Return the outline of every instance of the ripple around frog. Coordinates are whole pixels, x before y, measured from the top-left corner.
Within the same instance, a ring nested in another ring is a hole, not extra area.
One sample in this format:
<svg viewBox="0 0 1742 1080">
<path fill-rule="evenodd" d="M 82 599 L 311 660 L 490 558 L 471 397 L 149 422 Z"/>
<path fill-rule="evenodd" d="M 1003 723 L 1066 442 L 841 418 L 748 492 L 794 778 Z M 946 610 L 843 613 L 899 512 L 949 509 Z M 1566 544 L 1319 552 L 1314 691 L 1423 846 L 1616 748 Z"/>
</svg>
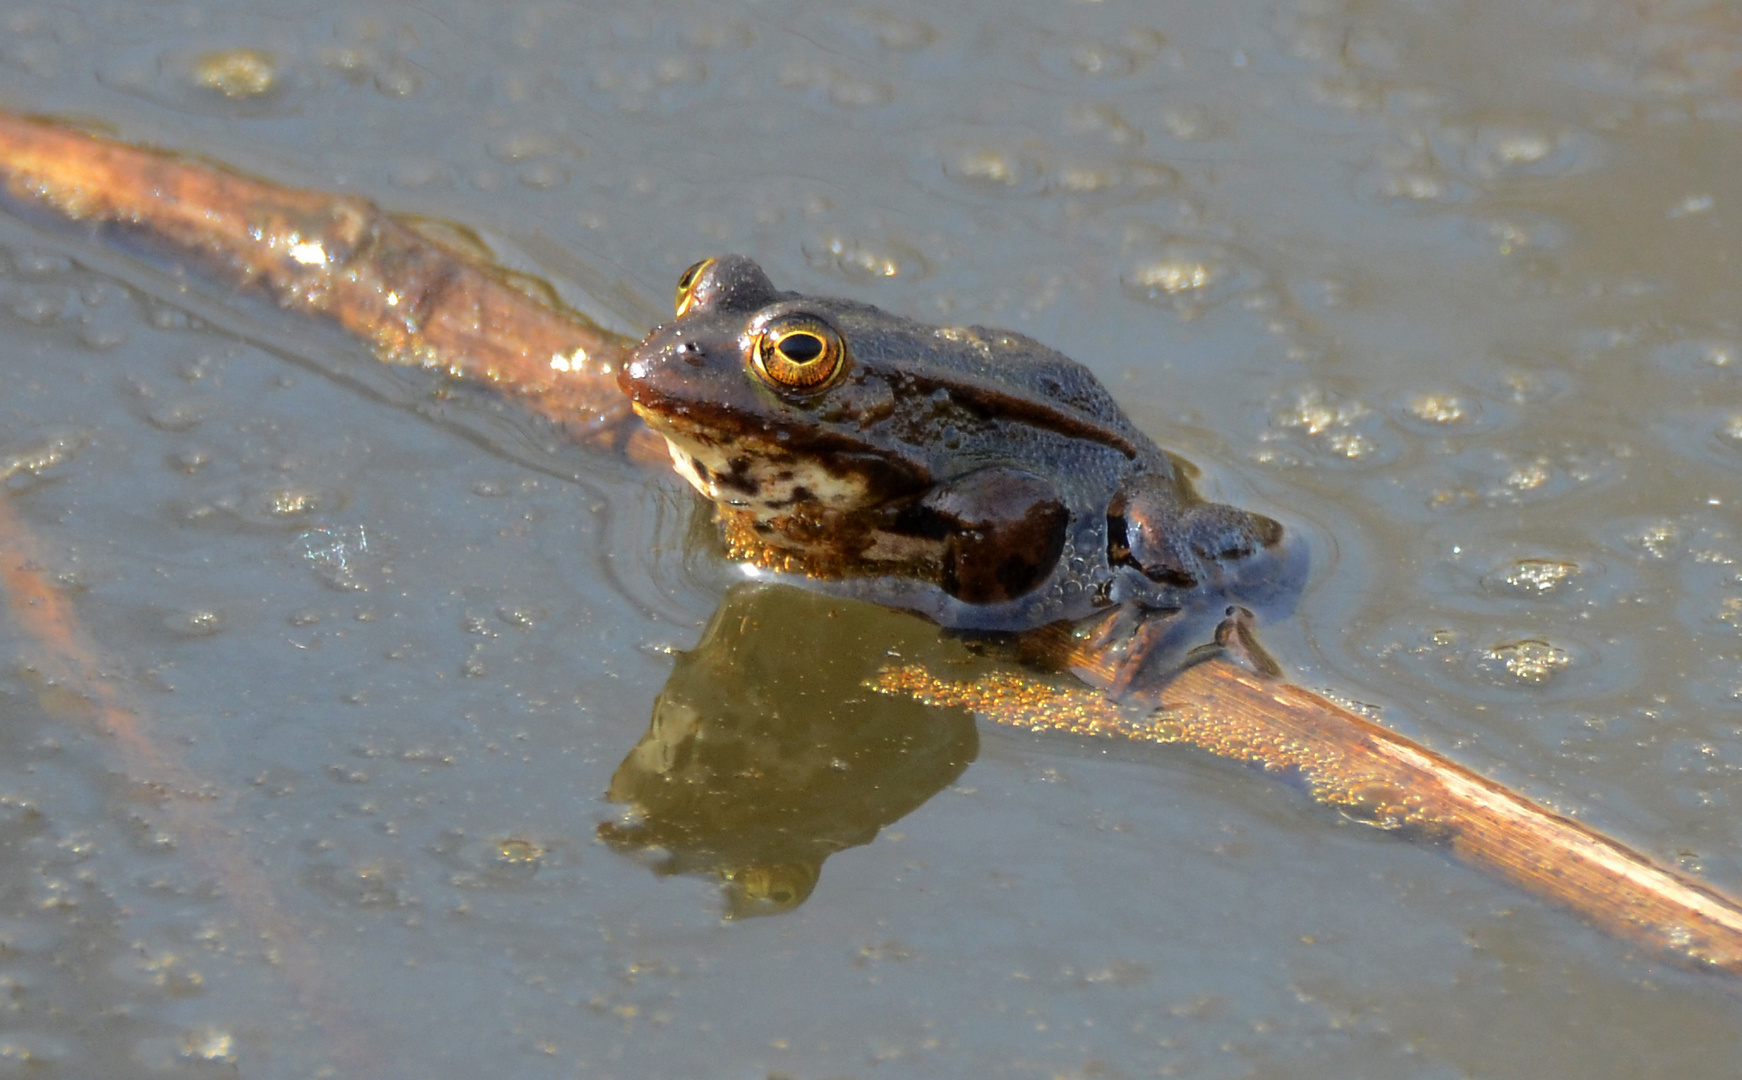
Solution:
<svg viewBox="0 0 1742 1080">
<path fill-rule="evenodd" d="M 0 290 L 27 273 L 31 283 L 53 283 L 82 298 L 90 279 L 102 281 L 104 298 L 97 311 L 124 315 L 133 335 L 173 334 L 197 325 L 211 326 L 338 384 L 408 411 L 474 442 L 514 466 L 562 480 L 594 507 L 607 538 L 586 548 L 604 581 L 641 611 L 664 622 L 693 626 L 704 619 L 729 579 L 706 571 L 718 559 L 695 558 L 678 570 L 681 588 L 670 589 L 672 578 L 656 568 L 646 573 L 624 573 L 613 563 L 610 552 L 633 552 L 639 557 L 659 547 L 641 531 L 665 519 L 647 512 L 619 513 L 622 506 L 642 498 L 678 498 L 671 521 L 679 538 L 688 530 L 692 501 L 671 488 L 649 488 L 643 471 L 617 457 L 561 444 L 547 422 L 473 384 L 455 383 L 433 373 L 380 362 L 365 350 L 317 336 L 281 332 L 288 316 L 266 300 L 210 286 L 159 270 L 163 252 L 151 249 L 118 252 L 59 233 L 43 235 L 0 214 Z M 187 525 L 202 529 L 343 530 L 349 525 L 332 517 L 348 503 L 343 489 L 283 482 L 217 482 L 167 508 Z M 51 480 L 88 438 L 77 432 L 43 436 L 34 443 L 5 445 L 16 460 L 5 482 L 15 491 Z M 286 555 L 338 589 L 349 590 L 372 580 L 304 559 L 307 552 L 297 548 Z M 211 461 L 195 447 L 169 467 L 197 474 Z"/>
</svg>

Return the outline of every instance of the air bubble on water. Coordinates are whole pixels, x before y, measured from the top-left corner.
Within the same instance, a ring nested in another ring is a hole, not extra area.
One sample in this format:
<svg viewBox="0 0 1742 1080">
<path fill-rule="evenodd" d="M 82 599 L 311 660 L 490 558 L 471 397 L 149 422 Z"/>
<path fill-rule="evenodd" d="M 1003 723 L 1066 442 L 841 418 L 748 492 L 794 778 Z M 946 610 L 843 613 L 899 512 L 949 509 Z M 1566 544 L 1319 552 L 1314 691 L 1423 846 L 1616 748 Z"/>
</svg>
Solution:
<svg viewBox="0 0 1742 1080">
<path fill-rule="evenodd" d="M 1271 463 L 1304 463 L 1310 459 L 1324 462 L 1373 464 L 1388 459 L 1393 449 L 1390 443 L 1382 440 L 1382 416 L 1365 403 L 1319 387 L 1307 387 L 1280 401 L 1269 419 L 1268 429 L 1259 436 L 1260 442 L 1269 444 L 1258 453 L 1259 460 Z M 1306 452 L 1305 456 L 1285 451 L 1284 442 Z"/>
<path fill-rule="evenodd" d="M 1539 686 L 1547 683 L 1573 664 L 1572 655 L 1566 650 L 1540 639 L 1524 639 L 1492 646 L 1477 657 L 1477 668 L 1495 682 L 1526 686 Z"/>
<path fill-rule="evenodd" d="M 945 168 L 946 173 L 960 182 L 994 188 L 1016 188 L 1025 173 L 1037 173 L 1038 169 L 1021 162 L 1013 155 L 993 149 L 981 148 L 969 148 L 961 151 L 947 162 Z"/>
<path fill-rule="evenodd" d="M 178 471 L 191 474 L 208 465 L 213 459 L 212 452 L 202 447 L 187 447 L 172 454 L 168 459 L 170 466 Z"/>
<path fill-rule="evenodd" d="M 1172 106 L 1162 110 L 1158 115 L 1159 124 L 1173 139 L 1184 142 L 1203 142 L 1223 134 L 1228 126 L 1205 106 L 1195 103 Z"/>
<path fill-rule="evenodd" d="M 57 1040 L 24 1032 L 11 1032 L 0 1038 L 0 1062 L 4 1062 L 21 1073 L 52 1073 L 55 1062 L 65 1057 L 67 1052 L 65 1045 Z"/>
<path fill-rule="evenodd" d="M 900 276 L 917 280 L 929 275 L 931 268 L 925 257 L 912 245 L 896 239 L 881 240 L 848 235 L 832 234 L 802 243 L 801 249 L 808 263 L 814 267 L 856 284 L 867 284 Z"/>
<path fill-rule="evenodd" d="M 1558 178 L 1587 172 L 1599 165 L 1602 155 L 1597 138 L 1589 133 L 1572 127 L 1551 130 L 1529 123 L 1505 121 L 1473 124 L 1448 124 L 1430 138 L 1436 157 L 1449 168 L 1473 180 L 1490 184 L 1505 181 Z"/>
<path fill-rule="evenodd" d="M 87 439 L 82 435 L 54 435 L 13 453 L 0 451 L 0 482 L 13 489 L 29 486 L 35 479 L 72 460 L 85 444 Z"/>
<path fill-rule="evenodd" d="M 210 51 L 193 58 L 188 66 L 187 77 L 195 86 L 212 91 L 232 100 L 261 97 L 272 93 L 278 85 L 279 65 L 277 58 L 270 51 L 248 48 Z"/>
<path fill-rule="evenodd" d="M 1120 281 L 1126 295 L 1141 302 L 1173 309 L 1180 317 L 1189 319 L 1234 296 L 1251 297 L 1260 291 L 1264 276 L 1246 255 L 1226 245 L 1179 236 L 1146 236 L 1135 230 L 1129 240 L 1138 253 L 1120 272 Z"/>
<path fill-rule="evenodd" d="M 197 426 L 205 420 L 210 410 L 209 403 L 198 401 L 175 401 L 153 407 L 146 414 L 147 421 L 155 427 L 166 432 L 177 433 L 188 431 Z"/>
<path fill-rule="evenodd" d="M 1698 215 L 1706 213 L 1713 209 L 1716 202 L 1710 194 L 1694 194 L 1686 197 L 1667 212 L 1667 216 L 1673 219 Z"/>
<path fill-rule="evenodd" d="M 499 839 L 495 845 L 496 862 L 503 868 L 526 871 L 535 871 L 544 859 L 546 852 L 544 847 L 533 841 L 517 837 Z"/>
<path fill-rule="evenodd" d="M 1406 402 L 1405 407 L 1410 417 L 1425 424 L 1440 425 L 1454 425 L 1469 422 L 1473 411 L 1469 403 L 1454 393 L 1439 393 L 1430 392 L 1414 395 Z"/>
<path fill-rule="evenodd" d="M 329 587 L 342 591 L 367 591 L 368 586 L 359 577 L 362 565 L 371 554 L 369 537 L 364 526 L 318 527 L 297 536 L 294 547 L 316 578 Z"/>
<path fill-rule="evenodd" d="M 498 618 L 509 625 L 522 630 L 527 630 L 532 628 L 545 617 L 545 611 L 537 607 L 525 605 L 505 605 L 497 610 Z"/>
<path fill-rule="evenodd" d="M 13 257 L 14 268 L 19 275 L 29 278 L 53 278 L 69 273 L 73 267 L 71 261 L 64 256 L 57 253 L 33 250 L 23 250 L 15 253 Z"/>
<path fill-rule="evenodd" d="M 1134 125 L 1112 105 L 1103 102 L 1074 106 L 1067 115 L 1066 128 L 1073 133 L 1095 134 L 1116 146 L 1130 148 L 1141 146 L 1145 140 L 1144 132 Z"/>
<path fill-rule="evenodd" d="M 21 320 L 37 326 L 45 326 L 57 320 L 66 309 L 65 299 L 59 295 L 44 291 L 23 292 L 12 304 L 12 313 Z"/>
<path fill-rule="evenodd" d="M 1506 592 L 1524 596 L 1545 596 L 1562 590 L 1578 579 L 1585 572 L 1578 564 L 1568 560 L 1549 558 L 1519 558 L 1482 579 L 1491 591 Z"/>
<path fill-rule="evenodd" d="M 1676 523 L 1662 519 L 1639 528 L 1627 536 L 1627 543 L 1654 559 L 1665 559 L 1680 550 L 1683 532 Z"/>
<path fill-rule="evenodd" d="M 217 634 L 223 627 L 226 617 L 220 612 L 212 609 L 199 608 L 174 612 L 164 618 L 163 626 L 180 636 L 192 638 L 208 637 Z"/>
</svg>

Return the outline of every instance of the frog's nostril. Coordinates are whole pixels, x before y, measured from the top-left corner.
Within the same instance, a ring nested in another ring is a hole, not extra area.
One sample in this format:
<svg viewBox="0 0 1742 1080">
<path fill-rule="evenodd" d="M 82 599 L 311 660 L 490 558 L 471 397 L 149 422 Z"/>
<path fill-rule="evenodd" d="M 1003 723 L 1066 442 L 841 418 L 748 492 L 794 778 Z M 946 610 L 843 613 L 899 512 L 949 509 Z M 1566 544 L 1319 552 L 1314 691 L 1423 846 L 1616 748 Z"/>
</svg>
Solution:
<svg viewBox="0 0 1742 1080">
<path fill-rule="evenodd" d="M 676 354 L 692 365 L 699 366 L 704 362 L 705 353 L 701 345 L 695 342 L 680 342 L 673 348 Z"/>
</svg>

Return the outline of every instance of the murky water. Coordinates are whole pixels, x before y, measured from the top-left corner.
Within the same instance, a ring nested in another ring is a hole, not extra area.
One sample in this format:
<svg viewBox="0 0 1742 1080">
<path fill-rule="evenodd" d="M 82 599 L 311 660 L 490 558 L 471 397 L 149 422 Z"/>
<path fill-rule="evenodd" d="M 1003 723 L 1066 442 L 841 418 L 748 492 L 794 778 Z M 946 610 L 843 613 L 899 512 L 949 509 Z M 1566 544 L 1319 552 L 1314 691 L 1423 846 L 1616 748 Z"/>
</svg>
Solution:
<svg viewBox="0 0 1742 1080">
<path fill-rule="evenodd" d="M 1732 1077 L 1742 1009 L 1723 983 L 1666 967 L 1446 858 L 1358 827 L 1247 771 L 1188 754 L 986 730 L 910 739 L 923 806 L 890 793 L 871 822 L 830 823 L 793 847 L 733 848 L 694 806 L 663 852 L 639 851 L 609 794 L 711 737 L 674 687 L 650 733 L 655 697 L 724 595 L 727 578 L 689 538 L 687 494 L 551 445 L 534 423 L 469 397 L 433 407 L 415 375 L 372 369 L 357 346 L 239 299 L 179 288 L 172 270 L 0 217 L 0 441 L 10 495 L 160 757 L 155 777 L 18 663 L 0 681 L 0 1071 L 47 1076 L 653 1076 Z M 475 227 L 514 265 L 553 278 L 579 306 L 632 333 L 661 316 L 678 270 L 713 251 L 755 254 L 788 287 L 853 294 L 914 316 L 1015 326 L 1091 364 L 1146 430 L 1206 468 L 1211 492 L 1278 515 L 1314 538 L 1319 563 L 1295 616 L 1263 637 L 1298 680 L 1366 703 L 1422 741 L 1720 885 L 1742 892 L 1742 385 L 1741 20 L 1724 4 L 914 4 L 239 4 L 197 0 L 0 9 L 0 105 L 97 121 L 124 135 Z M 776 726 L 685 767 L 778 760 L 795 787 L 888 755 L 887 744 L 804 747 Z M 861 612 L 859 649 L 916 631 Z M 171 775 L 205 796 L 167 801 L 141 782 Z M 0 623 L 8 658 L 36 647 Z"/>
</svg>

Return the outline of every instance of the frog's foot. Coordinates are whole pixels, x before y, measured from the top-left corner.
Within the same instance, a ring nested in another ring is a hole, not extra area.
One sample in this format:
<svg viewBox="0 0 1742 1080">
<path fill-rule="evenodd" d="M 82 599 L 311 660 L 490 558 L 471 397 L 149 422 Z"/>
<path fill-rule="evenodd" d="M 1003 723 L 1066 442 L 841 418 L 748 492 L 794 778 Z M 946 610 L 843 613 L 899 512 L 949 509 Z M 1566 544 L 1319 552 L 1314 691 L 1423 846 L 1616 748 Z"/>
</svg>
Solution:
<svg viewBox="0 0 1742 1080">
<path fill-rule="evenodd" d="M 1185 666 L 1190 666 L 1217 658 L 1225 658 L 1265 679 L 1281 679 L 1284 671 L 1257 640 L 1254 624 L 1256 620 L 1251 610 L 1236 605 L 1227 608 L 1224 619 L 1217 625 L 1213 642 L 1199 647 L 1187 655 Z"/>
<path fill-rule="evenodd" d="M 1186 654 L 1182 638 L 1193 629 L 1185 611 L 1175 608 L 1147 609 L 1134 605 L 1123 605 L 1100 616 L 1073 623 L 1056 623 L 1016 636 L 1016 656 L 1024 662 L 1068 673 L 1116 700 L 1124 698 L 1135 689 L 1154 684 L 1158 673 L 1175 671 Z"/>
<path fill-rule="evenodd" d="M 1162 613 L 1146 613 L 1139 615 L 1136 625 L 1127 629 L 1120 640 L 1107 647 L 1108 657 L 1112 662 L 1105 690 L 1115 701 L 1124 698 L 1138 682 L 1139 678 L 1152 670 L 1152 661 L 1166 651 L 1166 642 L 1180 627 L 1182 613 L 1176 610 Z M 1152 681 L 1145 676 L 1144 683 Z"/>
<path fill-rule="evenodd" d="M 1255 628 L 1256 616 L 1246 607 L 1229 606 L 1215 629 L 1212 641 L 1186 651 L 1184 641 L 1200 632 L 1204 622 L 1185 611 L 1144 614 L 1134 627 L 1127 624 L 1121 641 L 1107 649 L 1112 661 L 1109 673 L 1102 685 L 1112 699 L 1121 700 L 1164 687 L 1186 670 L 1211 659 L 1225 659 L 1268 681 L 1283 678 L 1283 670 L 1258 641 Z"/>
<path fill-rule="evenodd" d="M 1133 566 L 1153 581 L 1181 588 L 1210 587 L 1224 590 L 1268 576 L 1259 569 L 1265 554 L 1274 559 L 1283 539 L 1283 527 L 1272 519 L 1231 506 L 1185 498 L 1170 480 L 1150 474 L 1131 481 L 1108 505 L 1111 561 Z"/>
<path fill-rule="evenodd" d="M 1210 641 L 1189 650 L 1185 643 L 1202 632 L 1208 619 L 1201 613 L 1185 609 L 1148 609 L 1126 604 L 1099 617 L 1075 623 L 1058 623 L 1019 635 L 1014 640 L 1016 656 L 1025 662 L 1069 673 L 1116 701 L 1163 688 L 1184 670 L 1212 659 L 1225 658 L 1264 679 L 1280 679 L 1284 672 L 1257 640 L 1254 614 L 1244 607 L 1228 606 Z"/>
</svg>

